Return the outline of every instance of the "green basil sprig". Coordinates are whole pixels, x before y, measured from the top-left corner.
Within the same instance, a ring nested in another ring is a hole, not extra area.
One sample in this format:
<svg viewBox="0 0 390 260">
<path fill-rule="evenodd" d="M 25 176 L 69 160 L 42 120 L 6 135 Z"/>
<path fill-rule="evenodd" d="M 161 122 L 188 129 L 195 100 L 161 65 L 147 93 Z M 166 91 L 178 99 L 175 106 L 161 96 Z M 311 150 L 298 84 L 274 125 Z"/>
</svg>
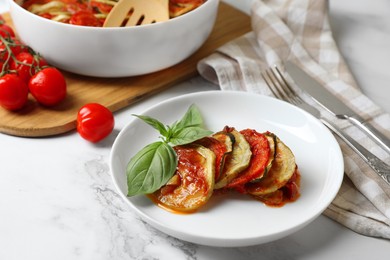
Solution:
<svg viewBox="0 0 390 260">
<path fill-rule="evenodd" d="M 146 146 L 138 152 L 135 156 L 131 158 L 127 166 L 127 172 L 128 196 L 152 193 L 168 182 L 175 172 L 177 165 L 177 157 L 172 145 L 182 145 L 187 144 L 206 136 L 212 134 L 212 132 L 203 128 L 203 120 L 199 110 L 195 105 L 191 105 L 181 120 L 175 122 L 170 126 L 166 126 L 158 120 L 148 116 L 138 115 L 134 115 L 157 130 L 160 134 L 161 141 L 154 142 Z"/>
</svg>

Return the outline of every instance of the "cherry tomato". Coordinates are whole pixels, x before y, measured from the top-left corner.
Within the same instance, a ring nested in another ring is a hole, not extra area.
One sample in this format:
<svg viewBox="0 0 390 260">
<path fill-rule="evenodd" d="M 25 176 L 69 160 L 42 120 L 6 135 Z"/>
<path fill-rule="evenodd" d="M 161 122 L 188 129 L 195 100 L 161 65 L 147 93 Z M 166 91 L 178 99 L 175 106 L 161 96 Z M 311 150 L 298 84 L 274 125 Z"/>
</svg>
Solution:
<svg viewBox="0 0 390 260">
<path fill-rule="evenodd" d="M 36 72 L 36 67 L 40 67 L 40 68 L 46 65 L 47 65 L 47 63 L 43 58 L 39 57 L 38 56 L 34 58 L 34 57 L 31 53 L 27 52 L 22 52 L 17 55 L 16 56 L 16 61 L 12 60 L 10 65 L 10 69 L 13 70 L 17 71 L 17 74 L 28 84 L 29 80 Z M 18 62 L 22 62 L 23 63 L 18 63 Z"/>
<path fill-rule="evenodd" d="M 14 31 L 11 27 L 6 24 L 2 22 L 0 22 L 0 35 L 5 38 L 10 37 L 15 37 L 15 35 Z"/>
<path fill-rule="evenodd" d="M 20 109 L 24 106 L 27 101 L 28 93 L 28 88 L 25 82 L 19 77 L 15 74 L 6 74 L 0 78 L 0 105 L 5 108 L 9 110 L 16 110 Z"/>
<path fill-rule="evenodd" d="M 100 27 L 102 26 L 102 24 L 100 20 L 94 16 L 94 14 L 90 11 L 85 10 L 81 10 L 81 11 L 76 12 L 70 19 L 69 23 L 75 25 L 91 26 Z"/>
<path fill-rule="evenodd" d="M 57 69 L 53 67 L 48 67 L 38 72 L 32 76 L 28 84 L 29 89 L 34 98 L 41 104 L 48 106 L 52 106 L 57 104 L 63 100 L 66 96 L 66 82 L 64 77 L 61 72 Z"/>
<path fill-rule="evenodd" d="M 114 127 L 114 118 L 112 112 L 104 106 L 100 104 L 96 103 L 90 103 L 83 106 L 79 111 L 77 117 L 77 130 L 80 135 L 85 139 L 91 142 L 95 143 L 100 141 L 109 135 L 112 131 Z"/>
</svg>

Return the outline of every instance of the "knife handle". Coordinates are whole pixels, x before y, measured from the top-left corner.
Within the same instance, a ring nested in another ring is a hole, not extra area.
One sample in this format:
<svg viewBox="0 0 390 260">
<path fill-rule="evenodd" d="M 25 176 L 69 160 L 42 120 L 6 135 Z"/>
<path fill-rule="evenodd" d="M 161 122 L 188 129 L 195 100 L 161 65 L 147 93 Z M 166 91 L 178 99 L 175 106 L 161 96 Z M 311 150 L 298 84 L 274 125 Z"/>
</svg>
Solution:
<svg viewBox="0 0 390 260">
<path fill-rule="evenodd" d="M 321 117 L 321 122 L 331 130 L 345 142 L 372 168 L 386 183 L 390 185 L 390 166 L 385 163 L 372 153 L 362 146 L 348 135 L 328 121 L 322 118 Z"/>
<path fill-rule="evenodd" d="M 388 138 L 381 133 L 368 123 L 364 123 L 356 118 L 352 116 L 347 118 L 349 119 L 348 120 L 367 134 L 379 145 L 388 153 L 390 154 L 390 142 L 389 138 Z"/>
</svg>

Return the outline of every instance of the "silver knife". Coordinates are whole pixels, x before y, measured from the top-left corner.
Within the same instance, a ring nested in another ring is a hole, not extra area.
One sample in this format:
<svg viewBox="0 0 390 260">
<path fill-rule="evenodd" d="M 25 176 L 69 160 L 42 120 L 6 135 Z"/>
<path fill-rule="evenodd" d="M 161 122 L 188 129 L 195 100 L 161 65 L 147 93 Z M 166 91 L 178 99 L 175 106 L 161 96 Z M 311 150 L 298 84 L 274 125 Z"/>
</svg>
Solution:
<svg viewBox="0 0 390 260">
<path fill-rule="evenodd" d="M 317 81 L 308 75 L 308 74 L 295 64 L 293 62 L 287 61 L 285 64 L 285 68 L 288 73 L 293 79 L 297 85 L 311 95 L 313 99 L 327 110 L 333 114 L 338 118 L 348 120 L 363 131 L 370 137 L 379 145 L 386 151 L 390 154 L 390 139 L 385 136 L 377 130 L 374 127 L 367 123 L 351 109 L 342 102 L 331 93 Z"/>
</svg>

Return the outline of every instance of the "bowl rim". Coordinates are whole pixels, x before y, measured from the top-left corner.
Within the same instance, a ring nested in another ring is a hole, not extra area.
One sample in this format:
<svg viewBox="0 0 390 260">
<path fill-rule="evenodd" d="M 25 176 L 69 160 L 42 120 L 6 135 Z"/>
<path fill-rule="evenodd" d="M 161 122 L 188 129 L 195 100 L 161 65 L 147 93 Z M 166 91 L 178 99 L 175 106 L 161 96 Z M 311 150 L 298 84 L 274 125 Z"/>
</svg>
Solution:
<svg viewBox="0 0 390 260">
<path fill-rule="evenodd" d="M 184 19 L 194 19 L 194 15 L 195 16 L 210 5 L 211 5 L 215 2 L 218 2 L 217 5 L 218 6 L 220 0 L 208 0 L 197 8 L 189 12 L 177 17 L 169 19 L 169 20 L 152 24 L 148 24 L 140 26 L 126 27 L 95 27 L 91 26 L 75 25 L 53 21 L 32 13 L 22 7 L 17 3 L 13 0 L 7 0 L 9 5 L 13 5 L 13 8 L 9 8 L 12 15 L 13 9 L 14 8 L 18 9 L 19 11 L 27 13 L 27 15 L 33 18 L 33 19 L 37 19 L 41 21 L 45 21 L 53 26 L 57 26 L 65 28 L 65 29 L 70 28 L 79 28 L 75 30 L 89 30 L 102 32 L 105 31 L 130 31 L 135 30 L 135 31 L 148 28 L 156 28 L 174 23 L 179 22 Z"/>
</svg>

